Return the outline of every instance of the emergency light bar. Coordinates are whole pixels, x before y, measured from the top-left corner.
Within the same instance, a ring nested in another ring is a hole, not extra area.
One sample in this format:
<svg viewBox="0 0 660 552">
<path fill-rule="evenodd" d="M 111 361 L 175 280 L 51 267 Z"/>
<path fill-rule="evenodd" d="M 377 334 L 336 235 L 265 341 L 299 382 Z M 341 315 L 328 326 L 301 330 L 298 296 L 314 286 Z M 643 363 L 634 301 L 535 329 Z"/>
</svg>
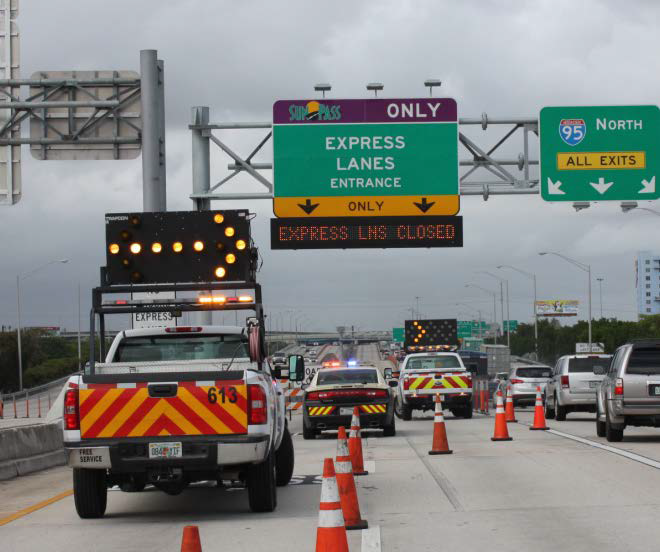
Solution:
<svg viewBox="0 0 660 552">
<path fill-rule="evenodd" d="M 203 305 L 210 304 L 216 305 L 231 304 L 248 304 L 254 302 L 253 296 L 242 295 L 237 297 L 215 296 L 201 296 L 196 299 L 192 298 L 134 299 L 128 299 L 106 300 L 102 302 L 103 306 L 136 306 L 143 305 L 147 306 L 154 305 L 194 305 L 199 304 Z"/>
<path fill-rule="evenodd" d="M 337 361 L 328 361 L 322 363 L 322 366 L 327 368 L 328 367 L 339 367 L 341 366 L 341 362 Z"/>
</svg>

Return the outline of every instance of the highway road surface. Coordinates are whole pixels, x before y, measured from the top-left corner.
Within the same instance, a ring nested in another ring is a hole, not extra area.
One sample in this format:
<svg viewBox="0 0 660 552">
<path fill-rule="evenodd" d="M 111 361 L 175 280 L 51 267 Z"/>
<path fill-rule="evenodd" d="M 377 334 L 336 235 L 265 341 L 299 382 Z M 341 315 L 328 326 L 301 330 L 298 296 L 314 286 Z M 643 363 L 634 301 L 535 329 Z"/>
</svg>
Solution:
<svg viewBox="0 0 660 552">
<path fill-rule="evenodd" d="M 432 432 L 432 416 L 418 415 L 410 422 L 397 421 L 397 437 L 383 439 L 377 431 L 365 438 L 369 475 L 357 479 L 362 512 L 372 528 L 379 526 L 382 550 L 546 550 L 550 551 L 649 550 L 660 537 L 657 515 L 660 510 L 660 431 L 652 429 L 630 429 L 624 442 L 605 450 L 606 441 L 596 437 L 592 416 L 577 413 L 564 422 L 549 421 L 549 425 L 562 433 L 528 431 L 532 417 L 530 408 L 518 412 L 519 424 L 509 424 L 513 442 L 492 442 L 493 417 L 477 415 L 471 420 L 447 418 L 447 429 L 452 456 L 428 456 Z M 28 550 L 69 551 L 74 547 L 102 551 L 136 551 L 177 550 L 183 525 L 199 524 L 205 550 L 311 550 L 314 545 L 320 488 L 319 479 L 323 458 L 335 452 L 334 435 L 305 442 L 299 433 L 301 416 L 294 416 L 292 424 L 296 453 L 295 484 L 279 489 L 279 508 L 272 514 L 250 514 L 245 490 L 219 489 L 211 484 L 192 487 L 174 498 L 151 489 L 135 494 L 110 491 L 106 518 L 98 520 L 79 520 L 70 495 L 71 471 L 63 467 L 0 483 L 0 540 L 3 550 Z M 360 531 L 349 532 L 351 551 L 362 550 Z"/>
</svg>

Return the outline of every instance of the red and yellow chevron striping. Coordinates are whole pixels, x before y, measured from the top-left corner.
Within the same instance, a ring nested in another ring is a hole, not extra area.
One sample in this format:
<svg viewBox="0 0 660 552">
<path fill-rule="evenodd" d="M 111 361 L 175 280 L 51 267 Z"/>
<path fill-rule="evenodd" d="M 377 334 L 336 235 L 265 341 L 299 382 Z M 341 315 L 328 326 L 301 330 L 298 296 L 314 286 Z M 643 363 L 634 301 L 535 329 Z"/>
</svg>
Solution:
<svg viewBox="0 0 660 552">
<path fill-rule="evenodd" d="M 315 407 L 308 407 L 308 414 L 311 416 L 323 416 L 330 415 L 334 410 L 336 406 L 319 406 Z"/>
<path fill-rule="evenodd" d="M 136 384 L 132 387 L 118 387 L 114 384 L 89 384 L 79 389 L 81 434 L 83 438 L 104 438 L 158 436 L 242 434 L 247 432 L 247 391 L 244 381 L 218 381 L 214 382 L 179 382 L 176 397 L 150 398 L 147 383 Z"/>
<path fill-rule="evenodd" d="M 361 405 L 360 408 L 363 412 L 370 414 L 375 414 L 386 413 L 387 409 L 387 405 L 383 404 L 379 404 L 375 405 Z"/>
<path fill-rule="evenodd" d="M 457 389 L 461 390 L 466 389 L 470 389 L 470 380 L 468 376 L 456 376 L 448 375 L 444 376 L 440 379 L 436 379 L 433 375 L 429 376 L 413 376 L 404 380 L 404 389 L 409 390 L 445 389 Z"/>
</svg>

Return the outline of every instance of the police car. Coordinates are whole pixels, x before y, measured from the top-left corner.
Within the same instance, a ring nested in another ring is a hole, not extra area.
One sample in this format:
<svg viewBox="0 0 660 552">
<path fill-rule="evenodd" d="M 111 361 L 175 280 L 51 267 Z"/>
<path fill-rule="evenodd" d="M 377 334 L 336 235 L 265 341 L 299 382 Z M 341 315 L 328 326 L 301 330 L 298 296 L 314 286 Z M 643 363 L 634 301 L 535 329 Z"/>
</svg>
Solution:
<svg viewBox="0 0 660 552">
<path fill-rule="evenodd" d="M 353 362 L 342 364 L 338 362 L 325 363 L 314 376 L 305 392 L 303 400 L 303 439 L 313 439 L 324 430 L 337 429 L 341 426 L 350 427 L 354 407 L 359 406 L 361 429 L 383 429 L 384 436 L 395 436 L 394 402 L 395 391 L 389 387 L 397 384 L 396 379 L 388 384 L 378 369 L 372 365 L 359 365 Z"/>
</svg>

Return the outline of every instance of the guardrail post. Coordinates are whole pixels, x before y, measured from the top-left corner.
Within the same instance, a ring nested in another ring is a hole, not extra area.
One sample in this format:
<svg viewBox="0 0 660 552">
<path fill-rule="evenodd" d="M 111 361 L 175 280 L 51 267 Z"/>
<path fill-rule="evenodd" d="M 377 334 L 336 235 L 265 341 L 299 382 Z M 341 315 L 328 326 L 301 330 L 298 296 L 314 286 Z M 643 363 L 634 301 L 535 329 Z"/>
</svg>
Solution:
<svg viewBox="0 0 660 552">
<path fill-rule="evenodd" d="M 14 393 L 13 398 L 13 403 L 14 417 L 16 420 L 17 416 L 16 398 L 15 394 Z"/>
<path fill-rule="evenodd" d="M 29 394 L 26 390 L 26 416 L 24 417 L 28 418 L 30 417 L 29 398 Z"/>
</svg>

